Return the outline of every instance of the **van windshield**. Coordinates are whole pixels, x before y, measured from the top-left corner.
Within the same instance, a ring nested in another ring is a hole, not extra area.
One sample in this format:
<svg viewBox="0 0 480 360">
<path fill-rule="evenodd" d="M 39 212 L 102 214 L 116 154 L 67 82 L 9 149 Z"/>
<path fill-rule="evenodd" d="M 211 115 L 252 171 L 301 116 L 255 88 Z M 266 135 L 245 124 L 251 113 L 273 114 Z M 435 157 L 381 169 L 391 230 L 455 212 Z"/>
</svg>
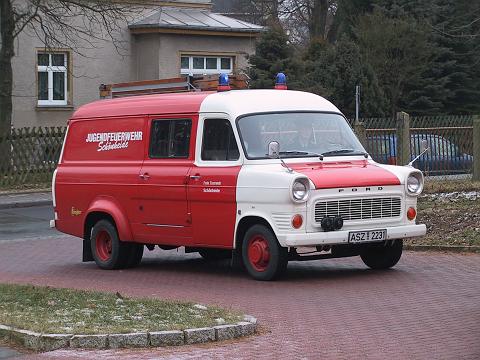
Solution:
<svg viewBox="0 0 480 360">
<path fill-rule="evenodd" d="M 321 154 L 325 156 L 350 155 L 364 154 L 365 150 L 344 118 L 340 114 L 297 112 L 289 113 L 275 113 L 248 115 L 240 118 L 237 122 L 244 150 L 248 159 L 268 159 L 268 144 L 272 141 L 277 141 L 280 145 L 280 155 L 284 158 L 317 156 Z"/>
</svg>

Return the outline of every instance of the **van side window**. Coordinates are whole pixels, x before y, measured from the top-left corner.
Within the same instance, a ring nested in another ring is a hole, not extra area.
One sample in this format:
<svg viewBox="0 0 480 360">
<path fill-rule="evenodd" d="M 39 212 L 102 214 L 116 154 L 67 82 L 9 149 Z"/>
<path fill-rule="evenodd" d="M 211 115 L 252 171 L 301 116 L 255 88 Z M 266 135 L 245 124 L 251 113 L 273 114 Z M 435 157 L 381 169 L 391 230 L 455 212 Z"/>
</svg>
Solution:
<svg viewBox="0 0 480 360">
<path fill-rule="evenodd" d="M 204 123 L 202 149 L 201 155 L 202 160 L 213 161 L 234 161 L 239 159 L 239 151 L 230 122 L 224 119 L 206 119 Z"/>
<path fill-rule="evenodd" d="M 188 158 L 189 154 L 189 150 L 191 127 L 191 119 L 176 119 L 174 120 L 156 120 L 152 121 L 149 153 L 150 158 Z"/>
</svg>

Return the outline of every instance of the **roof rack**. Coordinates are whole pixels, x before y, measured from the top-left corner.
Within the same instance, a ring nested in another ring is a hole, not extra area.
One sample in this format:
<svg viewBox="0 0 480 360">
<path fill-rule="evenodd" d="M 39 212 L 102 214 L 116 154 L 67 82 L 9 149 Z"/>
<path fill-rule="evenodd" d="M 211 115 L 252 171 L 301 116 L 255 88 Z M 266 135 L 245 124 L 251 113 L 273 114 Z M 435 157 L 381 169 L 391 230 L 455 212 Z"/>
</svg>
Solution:
<svg viewBox="0 0 480 360">
<path fill-rule="evenodd" d="M 101 99 L 115 98 L 129 96 L 133 96 L 153 94 L 189 92 L 194 91 L 216 91 L 218 87 L 218 75 L 205 75 L 201 76 L 189 76 L 164 79 L 137 81 L 112 84 L 101 84 L 99 88 L 99 94 Z M 248 88 L 248 79 L 246 75 L 242 74 L 238 74 L 229 76 L 231 89 L 244 89 Z"/>
</svg>

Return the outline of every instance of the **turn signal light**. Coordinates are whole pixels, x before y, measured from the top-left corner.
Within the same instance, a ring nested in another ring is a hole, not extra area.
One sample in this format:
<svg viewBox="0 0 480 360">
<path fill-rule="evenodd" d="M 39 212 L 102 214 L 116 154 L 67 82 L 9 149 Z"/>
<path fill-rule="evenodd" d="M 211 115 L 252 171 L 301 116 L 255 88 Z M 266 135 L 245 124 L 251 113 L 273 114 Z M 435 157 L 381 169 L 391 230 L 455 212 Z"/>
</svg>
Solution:
<svg viewBox="0 0 480 360">
<path fill-rule="evenodd" d="M 298 229 L 302 226 L 303 222 L 303 218 L 300 214 L 296 214 L 292 219 L 292 224 L 293 228 Z"/>
<path fill-rule="evenodd" d="M 416 212 L 415 208 L 411 207 L 407 210 L 407 216 L 408 220 L 414 220 L 416 217 Z"/>
</svg>

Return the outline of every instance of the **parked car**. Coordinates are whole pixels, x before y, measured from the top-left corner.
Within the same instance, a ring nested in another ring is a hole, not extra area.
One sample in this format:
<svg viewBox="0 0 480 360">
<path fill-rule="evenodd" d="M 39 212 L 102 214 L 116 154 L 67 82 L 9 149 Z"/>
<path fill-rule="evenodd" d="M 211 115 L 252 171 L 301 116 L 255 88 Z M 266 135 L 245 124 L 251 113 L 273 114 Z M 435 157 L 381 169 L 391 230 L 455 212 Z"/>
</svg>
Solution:
<svg viewBox="0 0 480 360">
<path fill-rule="evenodd" d="M 456 144 L 440 135 L 439 134 L 411 134 L 410 152 L 412 159 L 421 153 L 421 144 L 424 139 L 428 142 L 429 151 L 416 160 L 413 166 L 422 171 L 427 175 L 442 175 L 471 173 L 473 164 L 473 156 L 462 152 Z M 375 135 L 367 137 L 367 147 L 371 156 L 380 163 L 396 165 L 406 165 L 404 164 L 397 164 L 396 147 L 397 138 L 396 134 L 386 134 L 384 135 Z"/>
</svg>

